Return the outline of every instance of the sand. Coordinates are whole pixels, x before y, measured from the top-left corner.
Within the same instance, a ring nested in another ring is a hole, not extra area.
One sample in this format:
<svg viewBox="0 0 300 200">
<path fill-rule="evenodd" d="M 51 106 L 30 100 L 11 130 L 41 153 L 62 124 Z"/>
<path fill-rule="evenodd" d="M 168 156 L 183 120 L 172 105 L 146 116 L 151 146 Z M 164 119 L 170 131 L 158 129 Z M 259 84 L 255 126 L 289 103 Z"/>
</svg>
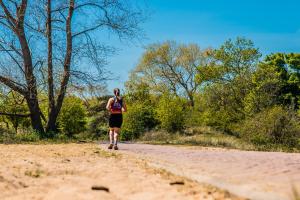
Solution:
<svg viewBox="0 0 300 200">
<path fill-rule="evenodd" d="M 184 177 L 173 175 L 163 170 L 153 167 L 151 162 L 144 158 L 131 155 L 125 151 L 125 146 L 121 145 L 122 151 L 118 152 L 104 150 L 97 144 L 53 144 L 41 145 L 0 145 L 0 199 L 45 199 L 66 200 L 70 199 L 74 200 L 79 199 L 100 199 L 113 200 L 117 199 L 134 200 L 143 200 L 170 199 L 174 200 L 197 199 L 237 200 L 242 198 L 237 197 L 215 187 L 189 180 Z M 109 190 L 91 190 L 93 186 L 100 187 Z M 170 185 L 170 183 L 177 181 L 180 185 Z M 135 148 L 133 145 L 129 148 Z"/>
</svg>

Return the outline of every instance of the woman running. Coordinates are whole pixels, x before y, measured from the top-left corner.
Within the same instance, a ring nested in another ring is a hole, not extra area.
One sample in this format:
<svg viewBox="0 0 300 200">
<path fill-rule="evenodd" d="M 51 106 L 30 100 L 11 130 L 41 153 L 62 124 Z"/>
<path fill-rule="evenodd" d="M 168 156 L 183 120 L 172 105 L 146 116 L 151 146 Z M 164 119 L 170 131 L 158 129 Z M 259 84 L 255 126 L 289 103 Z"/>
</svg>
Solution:
<svg viewBox="0 0 300 200">
<path fill-rule="evenodd" d="M 117 88 L 115 88 L 113 92 L 114 92 L 114 97 L 110 98 L 107 104 L 106 108 L 110 111 L 109 124 L 110 129 L 109 133 L 110 143 L 108 147 L 108 149 L 111 149 L 118 150 L 117 142 L 118 140 L 118 136 L 120 132 L 120 127 L 121 129 L 123 119 L 122 116 L 122 112 L 126 112 L 127 109 L 124 101 L 120 95 L 120 90 Z"/>
</svg>

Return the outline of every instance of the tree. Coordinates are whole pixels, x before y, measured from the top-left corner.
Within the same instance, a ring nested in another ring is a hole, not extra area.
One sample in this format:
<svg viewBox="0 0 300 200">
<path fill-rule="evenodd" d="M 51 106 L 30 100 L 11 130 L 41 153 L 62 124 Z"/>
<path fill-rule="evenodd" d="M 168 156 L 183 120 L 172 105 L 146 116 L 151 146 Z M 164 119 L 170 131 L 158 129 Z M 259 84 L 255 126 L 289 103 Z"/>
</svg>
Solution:
<svg viewBox="0 0 300 200">
<path fill-rule="evenodd" d="M 116 33 L 120 39 L 131 39 L 137 37 L 140 32 L 139 24 L 145 19 L 141 10 L 130 5 L 130 3 L 119 0 L 45 0 L 39 1 L 29 0 L 0 0 L 0 82 L 9 88 L 17 92 L 25 98 L 30 112 L 32 127 L 43 135 L 44 129 L 41 118 L 41 112 L 39 102 L 39 90 L 45 90 L 48 94 L 48 118 L 46 124 L 46 131 L 55 131 L 57 118 L 61 109 L 70 81 L 81 80 L 77 83 L 84 84 L 91 84 L 103 79 L 103 72 L 102 68 L 105 63 L 105 57 L 112 51 L 111 48 L 101 43 L 96 33 L 101 34 L 101 30 L 107 29 L 112 32 Z M 89 71 L 83 68 L 84 65 L 93 66 Z"/>
<path fill-rule="evenodd" d="M 220 48 L 213 51 L 211 62 L 206 66 L 202 66 L 198 68 L 198 74 L 196 79 L 200 84 L 204 85 L 204 92 L 202 98 L 204 98 L 204 104 L 206 120 L 208 124 L 218 126 L 226 130 L 231 122 L 237 122 L 245 117 L 245 104 L 244 100 L 251 90 L 252 86 L 251 77 L 256 68 L 261 56 L 258 49 L 254 47 L 253 42 L 244 38 L 237 38 L 235 41 L 229 40 L 224 43 Z"/>
<path fill-rule="evenodd" d="M 199 84 L 195 80 L 195 76 L 197 72 L 197 67 L 200 65 L 206 65 L 208 60 L 208 50 L 201 51 L 199 47 L 194 44 L 186 45 L 168 41 L 163 43 L 154 44 L 147 47 L 137 67 L 132 73 L 130 81 L 134 80 L 138 82 L 144 82 L 148 84 L 153 91 L 163 93 L 166 91 L 170 91 L 177 96 L 184 96 L 188 98 L 191 106 L 194 106 L 194 94 L 199 88 Z"/>
<path fill-rule="evenodd" d="M 257 69 L 252 77 L 252 83 L 253 87 L 250 93 L 246 98 L 247 110 L 249 114 L 254 114 L 259 112 L 269 107 L 277 105 L 283 105 L 295 109 L 299 109 L 300 87 L 300 54 L 289 53 L 291 54 L 276 53 L 276 54 L 267 55 L 264 61 L 260 62 Z"/>
</svg>

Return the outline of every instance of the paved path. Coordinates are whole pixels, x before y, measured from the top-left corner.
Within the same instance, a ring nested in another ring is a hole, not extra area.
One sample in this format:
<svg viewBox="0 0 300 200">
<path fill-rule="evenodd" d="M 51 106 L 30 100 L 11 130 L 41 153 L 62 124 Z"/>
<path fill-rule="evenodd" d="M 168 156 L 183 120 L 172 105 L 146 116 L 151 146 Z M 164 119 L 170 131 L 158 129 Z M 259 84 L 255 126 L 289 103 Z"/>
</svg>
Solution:
<svg viewBox="0 0 300 200">
<path fill-rule="evenodd" d="M 268 152 L 258 152 L 248 151 L 230 150 L 217 148 L 185 147 L 180 147 L 142 144 L 120 144 L 120 151 L 124 153 L 134 154 L 140 158 L 149 160 L 151 165 L 165 169 L 179 175 L 204 183 L 208 183 L 221 188 L 226 189 L 235 194 L 257 200 L 289 200 L 293 199 L 292 190 L 292 184 L 300 191 L 300 154 L 292 153 Z"/>
</svg>

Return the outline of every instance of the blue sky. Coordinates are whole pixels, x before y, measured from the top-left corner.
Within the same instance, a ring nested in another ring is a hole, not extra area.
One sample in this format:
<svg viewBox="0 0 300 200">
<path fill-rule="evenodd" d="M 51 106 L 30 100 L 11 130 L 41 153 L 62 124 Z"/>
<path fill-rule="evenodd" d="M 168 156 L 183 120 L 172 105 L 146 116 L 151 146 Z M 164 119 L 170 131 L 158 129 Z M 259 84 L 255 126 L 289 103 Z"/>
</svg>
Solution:
<svg viewBox="0 0 300 200">
<path fill-rule="evenodd" d="M 119 49 L 118 54 L 108 59 L 109 63 L 107 69 L 120 79 L 108 82 L 108 89 L 111 90 L 115 87 L 124 88 L 124 83 L 128 78 L 128 74 L 137 64 L 144 50 L 143 47 L 149 44 L 169 40 L 174 40 L 181 43 L 197 43 L 201 48 L 212 47 L 218 47 L 227 39 L 242 36 L 252 40 L 264 55 L 273 52 L 296 52 L 300 53 L 300 0 L 294 0 L 216 0 L 212 1 L 206 0 L 145 0 L 152 13 L 146 23 L 142 26 L 146 34 L 146 38 L 140 43 L 131 44 L 112 41 L 113 45 Z"/>
</svg>

